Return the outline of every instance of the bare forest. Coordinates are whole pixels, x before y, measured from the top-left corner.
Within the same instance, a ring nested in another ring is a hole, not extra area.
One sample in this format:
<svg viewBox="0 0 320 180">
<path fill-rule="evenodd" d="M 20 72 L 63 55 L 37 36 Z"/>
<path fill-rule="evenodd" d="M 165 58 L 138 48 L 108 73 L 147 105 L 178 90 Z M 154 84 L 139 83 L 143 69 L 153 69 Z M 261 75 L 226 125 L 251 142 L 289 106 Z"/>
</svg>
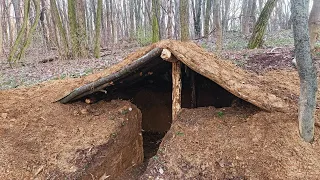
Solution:
<svg viewBox="0 0 320 180">
<path fill-rule="evenodd" d="M 117 179 L 121 180 L 150 179 L 159 180 L 180 179 L 320 179 L 320 92 L 318 87 L 320 67 L 320 0 L 0 0 L 0 179 Z"/>
</svg>

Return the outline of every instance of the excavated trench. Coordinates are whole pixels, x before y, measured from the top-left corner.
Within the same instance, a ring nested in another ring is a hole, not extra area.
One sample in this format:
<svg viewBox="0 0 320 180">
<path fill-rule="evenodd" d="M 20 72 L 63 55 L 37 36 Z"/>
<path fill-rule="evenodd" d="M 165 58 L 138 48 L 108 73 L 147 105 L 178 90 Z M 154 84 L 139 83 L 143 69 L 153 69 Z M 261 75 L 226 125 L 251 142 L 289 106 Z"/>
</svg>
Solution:
<svg viewBox="0 0 320 180">
<path fill-rule="evenodd" d="M 107 95 L 101 92 L 94 93 L 95 98 L 102 99 L 108 101 L 116 99 L 127 100 L 136 105 L 142 111 L 142 127 L 143 143 L 145 163 L 136 170 L 134 174 L 141 174 L 145 169 L 150 158 L 156 155 L 160 144 L 167 131 L 170 129 L 172 121 L 172 86 L 171 63 L 165 62 L 154 68 L 149 69 L 148 76 L 142 77 L 126 86 L 124 83 L 123 86 L 116 86 L 108 91 Z M 182 108 L 191 108 L 196 104 L 196 107 L 200 107 L 213 106 L 217 108 L 230 107 L 233 101 L 238 98 L 224 89 L 220 86 L 207 78 L 197 73 L 192 71 L 184 66 L 182 66 Z M 194 78 L 196 93 L 196 103 L 193 102 L 191 97 L 192 91 L 192 85 L 191 81 L 192 77 L 192 73 L 194 73 Z"/>
</svg>

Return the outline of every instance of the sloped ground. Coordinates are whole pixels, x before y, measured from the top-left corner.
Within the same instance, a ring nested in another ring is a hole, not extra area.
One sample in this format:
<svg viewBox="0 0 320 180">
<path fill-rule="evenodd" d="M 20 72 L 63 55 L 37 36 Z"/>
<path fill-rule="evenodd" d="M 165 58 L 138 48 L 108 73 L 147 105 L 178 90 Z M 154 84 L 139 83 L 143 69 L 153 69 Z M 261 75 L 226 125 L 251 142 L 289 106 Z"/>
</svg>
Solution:
<svg viewBox="0 0 320 180">
<path fill-rule="evenodd" d="M 142 163 L 143 157 L 141 129 L 141 113 L 133 104 L 124 101 L 100 102 L 91 106 L 81 102 L 65 105 L 58 103 L 53 103 L 57 93 L 77 81 L 70 79 L 65 81 L 55 81 L 31 87 L 31 88 L 0 91 L 0 172 L 1 170 L 0 179 L 62 179 L 66 178 L 70 179 L 107 178 L 113 178 L 129 167 Z"/>
<path fill-rule="evenodd" d="M 319 138 L 320 127 L 316 128 L 315 143 L 309 144 L 302 141 L 299 136 L 298 129 L 297 117 L 295 112 L 290 114 L 278 113 L 270 113 L 258 111 L 251 111 L 250 108 L 227 108 L 223 109 L 205 108 L 199 108 L 191 110 L 183 109 L 178 120 L 174 123 L 164 139 L 159 149 L 157 156 L 152 159 L 145 173 L 140 179 L 247 179 L 309 179 L 315 180 L 319 178 L 320 172 L 319 153 L 320 149 Z"/>
<path fill-rule="evenodd" d="M 0 161 L 5 162 L 0 165 L 1 174 L 0 179 L 25 178 L 57 178 L 64 176 L 75 177 L 85 170 L 90 162 L 97 162 L 93 157 L 108 159 L 107 163 L 112 162 L 121 164 L 125 166 L 112 166 L 117 168 L 106 168 L 117 173 L 105 173 L 101 171 L 108 166 L 101 166 L 102 162 L 89 166 L 97 170 L 96 174 L 85 177 L 92 178 L 107 177 L 111 174 L 115 175 L 121 171 L 141 161 L 142 154 L 141 149 L 137 148 L 140 141 L 129 140 L 142 138 L 136 135 L 141 131 L 135 126 L 140 123 L 139 113 L 135 106 L 127 102 L 117 101 L 88 106 L 81 103 L 63 105 L 53 102 L 64 93 L 88 81 L 101 77 L 104 73 L 97 73 L 87 78 L 67 80 L 52 81 L 24 89 L 17 89 L 6 91 L 0 91 Z M 177 122 L 173 123 L 172 128 L 165 137 L 157 154 L 151 160 L 144 175 L 140 179 L 284 179 L 318 179 L 320 166 L 319 126 L 319 118 L 320 114 L 317 110 L 317 117 L 316 138 L 313 144 L 304 143 L 299 137 L 296 108 L 287 113 L 272 113 L 262 112 L 251 106 L 241 106 L 222 109 L 215 109 L 211 107 L 188 110 L 183 110 Z M 275 83 L 279 89 L 280 95 L 291 98 L 290 102 L 297 103 L 297 96 L 299 92 L 299 79 L 296 72 L 289 62 L 289 58 L 284 61 L 287 66 L 273 65 L 279 61 L 272 61 L 273 57 L 272 53 L 267 59 L 273 63 L 265 63 L 257 73 L 263 81 L 263 86 L 268 86 L 271 92 Z M 252 55 L 246 63 L 255 62 L 258 68 L 265 61 L 259 61 L 259 56 Z M 141 167 L 140 171 L 124 177 L 136 179 L 142 174 L 145 167 Z M 114 154 L 105 152 L 108 157 L 98 154 L 106 151 L 112 145 Z M 127 157 L 120 156 L 128 153 L 133 156 Z M 135 161 L 127 162 L 129 158 Z M 134 124 L 126 124 L 127 121 Z M 130 106 L 133 110 L 129 111 Z"/>
<path fill-rule="evenodd" d="M 28 51 L 26 58 L 16 64 L 11 69 L 7 61 L 7 56 L 0 57 L 0 90 L 33 85 L 42 82 L 54 79 L 59 79 L 74 78 L 83 77 L 91 74 L 96 73 L 117 63 L 121 61 L 124 57 L 138 48 L 137 44 L 131 43 L 122 43 L 124 44 L 115 45 L 115 47 L 110 47 L 100 53 L 103 57 L 99 59 L 86 59 L 64 60 L 53 59 L 53 61 L 43 61 L 57 56 L 57 52 L 54 51 L 50 52 L 45 51 L 43 47 L 40 49 L 32 49 Z"/>
<path fill-rule="evenodd" d="M 145 173 L 139 179 L 310 179 L 314 180 L 319 179 L 320 173 L 320 158 L 319 154 L 320 148 L 320 110 L 316 111 L 315 141 L 311 144 L 303 142 L 299 135 L 296 109 L 286 113 L 275 112 L 271 113 L 261 111 L 251 106 L 241 104 L 228 108 L 216 109 L 212 107 L 192 109 L 183 109 L 180 114 L 177 122 L 173 123 L 171 128 L 163 140 L 156 157 L 152 158 Z M 266 82 L 271 82 L 276 83 L 281 87 L 286 87 L 288 91 L 299 94 L 299 79 L 296 71 L 288 70 L 277 70 L 265 72 L 262 76 Z"/>
</svg>

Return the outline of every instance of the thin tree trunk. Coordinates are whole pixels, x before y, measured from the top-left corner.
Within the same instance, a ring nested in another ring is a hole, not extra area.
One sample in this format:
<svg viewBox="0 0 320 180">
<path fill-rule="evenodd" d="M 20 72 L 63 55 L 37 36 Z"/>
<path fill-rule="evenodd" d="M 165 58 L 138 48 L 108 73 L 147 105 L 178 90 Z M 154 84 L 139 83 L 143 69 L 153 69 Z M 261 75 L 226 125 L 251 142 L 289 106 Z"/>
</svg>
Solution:
<svg viewBox="0 0 320 180">
<path fill-rule="evenodd" d="M 96 24 L 95 31 L 96 29 L 95 39 L 95 43 L 94 54 L 96 58 L 100 58 L 100 51 L 101 35 L 101 24 L 102 8 L 102 0 L 98 0 L 97 11 L 96 20 Z"/>
<path fill-rule="evenodd" d="M 207 0 L 206 9 L 205 19 L 204 26 L 204 36 L 208 38 L 209 36 L 209 29 L 210 29 L 209 27 L 210 19 L 212 4 L 212 0 Z"/>
<path fill-rule="evenodd" d="M 254 48 L 262 46 L 263 41 L 263 37 L 268 24 L 268 21 L 273 10 L 277 2 L 277 0 L 268 0 L 263 9 L 255 26 L 253 30 L 253 32 L 249 42 L 248 47 L 250 49 L 254 49 Z"/>
<path fill-rule="evenodd" d="M 172 0 L 168 0 L 168 20 L 167 25 L 168 23 L 167 30 L 167 37 L 168 39 L 172 39 L 173 35 L 172 33 L 173 23 L 172 18 L 173 20 L 173 7 Z"/>
<path fill-rule="evenodd" d="M 45 0 L 41 0 L 41 4 L 42 8 L 40 15 L 40 21 L 42 28 L 43 33 L 43 37 L 45 41 L 45 44 L 48 50 L 50 49 L 49 41 L 48 30 L 48 29 L 45 23 L 46 14 L 45 11 L 46 13 L 45 5 L 46 7 L 45 2 Z"/>
<path fill-rule="evenodd" d="M 223 31 L 227 31 L 228 29 L 228 20 L 229 16 L 230 4 L 230 0 L 225 0 L 225 9 L 224 14 L 222 20 L 222 27 Z"/>
<path fill-rule="evenodd" d="M 20 0 L 12 0 L 12 2 L 14 10 L 16 22 L 16 25 L 17 35 L 21 27 L 21 19 L 22 17 L 20 7 L 20 2 L 21 4 Z M 25 1 L 24 3 L 26 3 Z"/>
<path fill-rule="evenodd" d="M 61 54 L 63 58 L 68 58 L 70 57 L 69 46 L 67 36 L 66 30 L 63 26 L 61 18 L 58 11 L 57 5 L 55 0 L 50 0 L 51 11 L 53 20 L 55 24 L 56 24 L 59 31 L 59 32 L 63 46 L 63 53 Z M 58 39 L 57 40 L 57 44 L 59 44 L 58 41 Z M 56 37 L 58 38 L 58 36 Z"/>
<path fill-rule="evenodd" d="M 220 4 L 220 0 L 215 0 L 214 3 L 214 19 L 215 29 L 216 45 L 216 49 L 218 53 L 220 53 L 222 49 L 222 30 L 221 26 L 220 9 L 221 9 Z"/>
<path fill-rule="evenodd" d="M 320 0 L 313 0 L 313 4 L 311 12 L 309 18 L 309 23 L 308 21 L 309 26 L 310 42 L 311 50 L 313 50 L 316 42 L 319 38 L 320 34 Z"/>
<path fill-rule="evenodd" d="M 38 24 L 40 17 L 40 0 L 32 0 L 35 7 L 35 12 L 34 21 L 31 27 L 31 28 L 27 34 L 26 40 L 25 41 L 18 55 L 18 59 L 20 60 L 25 54 L 26 49 L 28 48 L 30 44 L 34 33 Z"/>
<path fill-rule="evenodd" d="M 159 0 L 152 0 L 152 33 L 153 31 L 152 36 L 152 42 L 155 43 L 153 42 L 158 42 L 160 39 L 160 34 L 159 23 L 158 18 L 159 16 L 158 12 L 160 7 Z"/>
<path fill-rule="evenodd" d="M 291 10 L 293 18 L 293 27 L 295 46 L 295 52 L 300 80 L 300 87 L 299 110 L 299 114 L 298 118 L 299 122 L 299 128 L 300 136 L 307 142 L 312 142 L 314 138 L 314 128 L 316 104 L 317 82 L 317 76 L 315 67 L 311 57 L 310 50 L 310 44 L 308 28 L 308 0 L 291 0 Z"/>
<path fill-rule="evenodd" d="M 189 4 L 188 0 L 180 0 L 180 16 L 181 32 L 181 39 L 182 41 L 186 41 L 189 40 L 189 9 Z"/>
<path fill-rule="evenodd" d="M 11 63 L 16 61 L 16 54 L 18 50 L 19 46 L 20 45 L 26 30 L 28 21 L 28 17 L 30 6 L 30 1 L 32 0 L 27 0 L 24 5 L 24 17 L 22 27 L 21 27 L 16 39 L 13 46 L 10 51 L 8 58 L 8 62 Z"/>
<path fill-rule="evenodd" d="M 70 29 L 71 44 L 72 50 L 72 54 L 73 58 L 80 57 L 80 47 L 78 39 L 77 26 L 76 8 L 75 5 L 76 2 L 73 0 L 68 0 L 68 13 Z"/>
<path fill-rule="evenodd" d="M 86 23 L 85 8 L 83 0 L 77 0 L 76 9 L 77 10 L 76 13 L 77 27 L 78 39 L 77 37 L 79 49 L 79 57 L 83 58 L 87 58 L 88 56 L 88 44 L 87 40 Z"/>
</svg>

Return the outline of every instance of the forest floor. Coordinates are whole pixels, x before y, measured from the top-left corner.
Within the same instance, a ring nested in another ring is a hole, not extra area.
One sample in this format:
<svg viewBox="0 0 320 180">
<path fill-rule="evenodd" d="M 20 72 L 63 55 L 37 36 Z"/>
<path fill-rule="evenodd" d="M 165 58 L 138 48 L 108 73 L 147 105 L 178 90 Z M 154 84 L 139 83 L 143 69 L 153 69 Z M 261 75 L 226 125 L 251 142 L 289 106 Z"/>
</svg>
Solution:
<svg viewBox="0 0 320 180">
<path fill-rule="evenodd" d="M 124 179 L 255 179 L 317 179 L 320 175 L 320 158 L 319 109 L 316 113 L 317 118 L 315 140 L 313 144 L 305 143 L 300 139 L 296 122 L 297 112 L 283 113 L 267 113 L 247 104 L 243 104 L 238 106 L 218 109 L 211 107 L 192 109 L 183 109 L 177 121 L 173 125 L 162 141 L 156 155 L 152 156 L 145 164 L 127 172 L 123 175 Z M 114 119 L 122 118 L 129 112 L 118 110 L 112 110 L 112 104 L 107 104 L 109 109 L 100 111 L 113 111 L 114 117 L 103 117 L 101 113 L 95 115 L 93 109 L 83 104 L 73 104 L 69 110 L 66 106 L 56 104 L 46 112 L 43 110 L 52 105 L 46 99 L 52 100 L 56 98 L 54 93 L 73 83 L 78 83 L 79 78 L 102 70 L 120 61 L 128 54 L 139 48 L 137 44 L 122 44 L 117 47 L 106 51 L 107 55 L 99 59 L 72 60 L 68 61 L 56 60 L 49 62 L 39 62 L 53 54 L 45 54 L 36 58 L 29 58 L 36 55 L 29 54 L 24 62 L 12 68 L 7 64 L 4 56 L 0 61 L 1 65 L 0 86 L 2 97 L 0 107 L 7 107 L 0 110 L 4 128 L 0 129 L 0 136 L 18 124 L 16 133 L 30 129 L 35 131 L 38 127 L 37 122 L 54 116 L 58 107 L 59 117 L 67 113 L 68 120 L 73 122 L 70 128 L 77 125 L 82 116 L 87 118 L 81 124 L 80 128 L 89 128 L 88 132 L 96 142 L 102 138 L 100 132 L 107 131 L 109 138 L 114 130 L 107 130 L 100 126 L 100 120 L 122 127 L 122 122 L 114 122 Z M 233 39 L 227 39 L 225 49 L 220 56 L 231 61 L 240 67 L 268 79 L 275 79 L 289 90 L 295 94 L 299 94 L 299 78 L 292 62 L 293 56 L 293 41 L 290 33 L 285 31 L 266 38 L 266 47 L 262 49 L 245 50 L 246 38 L 231 35 Z M 40 161 L 45 161 L 45 158 L 35 162 L 30 158 L 34 166 L 30 167 L 26 163 L 27 169 L 23 171 L 39 174 L 47 172 L 46 165 L 42 168 Z M 53 127 L 49 120 L 40 134 L 36 134 L 38 139 L 51 128 L 59 128 L 61 120 Z M 211 51 L 214 43 L 210 41 L 196 40 L 197 44 Z M 35 139 L 19 134 L 29 142 L 17 141 L 23 146 L 30 147 Z M 33 85 L 51 79 L 59 80 L 25 88 L 20 87 Z M 35 153 L 42 151 L 32 146 L 27 153 Z M 87 145 L 82 149 L 91 151 L 89 139 Z M 33 129 L 27 122 L 30 118 L 35 128 Z M 70 132 L 76 134 L 83 133 L 75 130 Z M 19 120 L 19 116 L 24 117 L 25 121 Z M 84 124 L 88 123 L 95 125 L 89 127 Z M 66 140 L 65 134 L 61 134 L 62 139 Z M 82 113 L 82 109 L 90 109 L 88 114 L 87 110 Z M 73 141 L 77 145 L 77 138 Z M 12 142 L 16 140 L 11 136 Z M 280 40 L 280 35 L 285 40 Z M 35 110 L 29 112 L 29 108 Z M 51 152 L 53 156 L 57 152 Z M 274 37 L 274 41 L 269 39 Z M 3 89 L 13 89 L 8 91 Z M 54 92 L 50 92 L 52 88 Z"/>
<path fill-rule="evenodd" d="M 123 60 L 129 53 L 133 52 L 140 47 L 138 43 L 133 43 L 123 42 L 123 43 L 107 48 L 102 53 L 103 57 L 98 59 L 93 58 L 87 59 L 63 60 L 58 60 L 54 58 L 58 55 L 56 51 L 51 51 L 49 52 L 39 48 L 35 48 L 28 51 L 25 58 L 13 65 L 12 69 L 7 62 L 7 56 L 0 57 L 0 90 L 13 88 L 27 86 L 54 79 L 76 78 L 88 75 L 102 70 Z M 281 32 L 270 34 L 266 36 L 265 45 L 263 49 L 259 49 L 249 50 L 245 49 L 249 38 L 238 33 L 230 32 L 226 34 L 224 48 L 222 55 L 225 59 L 231 60 L 240 67 L 252 70 L 258 73 L 265 70 L 281 68 L 292 67 L 291 61 L 293 58 L 293 44 L 292 33 L 289 31 L 281 31 Z M 214 40 L 209 40 L 202 39 L 193 41 L 209 51 L 214 52 Z M 261 58 L 268 59 L 264 61 L 260 61 L 260 55 L 265 56 Z M 43 61 L 52 58 L 53 58 L 53 61 Z"/>
</svg>

